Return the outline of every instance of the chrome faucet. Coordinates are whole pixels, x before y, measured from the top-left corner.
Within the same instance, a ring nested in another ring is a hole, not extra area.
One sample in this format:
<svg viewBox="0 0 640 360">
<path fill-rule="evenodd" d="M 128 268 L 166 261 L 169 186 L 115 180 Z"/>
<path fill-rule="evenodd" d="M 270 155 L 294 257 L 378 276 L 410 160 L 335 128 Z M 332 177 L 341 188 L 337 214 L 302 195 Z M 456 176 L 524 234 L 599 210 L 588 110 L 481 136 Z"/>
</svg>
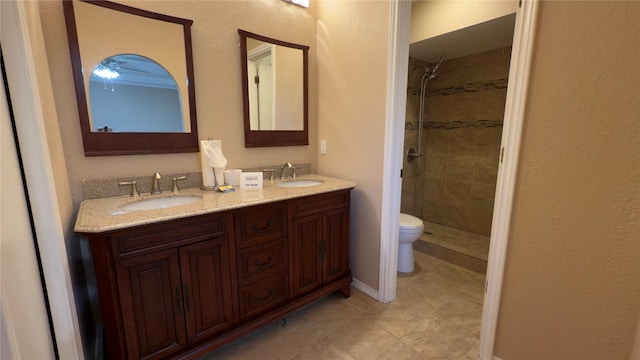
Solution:
<svg viewBox="0 0 640 360">
<path fill-rule="evenodd" d="M 152 177 L 152 183 L 151 194 L 160 194 L 161 192 L 159 185 L 159 181 L 162 177 L 161 176 L 157 171 Z"/>
<path fill-rule="evenodd" d="M 285 179 L 286 177 L 286 173 L 287 169 L 294 169 L 293 171 L 295 172 L 295 168 L 294 167 L 290 162 L 287 162 L 282 166 L 281 171 L 281 179 Z"/>
</svg>

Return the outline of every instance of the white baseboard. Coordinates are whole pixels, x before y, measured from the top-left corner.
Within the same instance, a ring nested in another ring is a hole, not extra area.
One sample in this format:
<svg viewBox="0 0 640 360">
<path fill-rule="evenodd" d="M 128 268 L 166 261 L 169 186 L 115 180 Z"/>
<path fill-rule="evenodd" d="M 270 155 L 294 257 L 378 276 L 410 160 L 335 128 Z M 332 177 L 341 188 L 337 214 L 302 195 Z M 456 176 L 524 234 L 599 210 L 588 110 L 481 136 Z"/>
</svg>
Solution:
<svg viewBox="0 0 640 360">
<path fill-rule="evenodd" d="M 353 279 L 351 285 L 355 288 L 369 296 L 377 300 L 379 300 L 379 292 L 376 290 L 372 289 L 372 288 L 356 279 Z"/>
</svg>

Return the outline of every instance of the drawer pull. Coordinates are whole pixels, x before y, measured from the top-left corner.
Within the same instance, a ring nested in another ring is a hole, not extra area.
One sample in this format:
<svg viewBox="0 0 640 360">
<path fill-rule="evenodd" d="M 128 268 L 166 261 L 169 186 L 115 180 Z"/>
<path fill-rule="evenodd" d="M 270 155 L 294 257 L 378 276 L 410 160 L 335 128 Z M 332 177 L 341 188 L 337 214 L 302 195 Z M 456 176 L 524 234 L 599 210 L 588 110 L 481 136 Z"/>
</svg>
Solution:
<svg viewBox="0 0 640 360">
<path fill-rule="evenodd" d="M 266 262 L 260 263 L 257 259 L 254 263 L 254 266 L 262 268 L 262 267 L 266 267 L 271 265 L 273 261 L 273 257 L 271 255 L 267 260 Z"/>
<path fill-rule="evenodd" d="M 255 231 L 259 232 L 263 232 L 268 231 L 268 230 L 271 226 L 273 222 L 271 219 L 270 219 L 264 227 L 259 227 L 255 222 L 252 226 Z"/>
<path fill-rule="evenodd" d="M 273 296 L 273 290 L 270 290 L 268 294 L 267 295 L 263 297 L 259 296 L 255 296 L 257 297 L 255 298 L 257 302 L 262 302 L 269 299 Z"/>
</svg>

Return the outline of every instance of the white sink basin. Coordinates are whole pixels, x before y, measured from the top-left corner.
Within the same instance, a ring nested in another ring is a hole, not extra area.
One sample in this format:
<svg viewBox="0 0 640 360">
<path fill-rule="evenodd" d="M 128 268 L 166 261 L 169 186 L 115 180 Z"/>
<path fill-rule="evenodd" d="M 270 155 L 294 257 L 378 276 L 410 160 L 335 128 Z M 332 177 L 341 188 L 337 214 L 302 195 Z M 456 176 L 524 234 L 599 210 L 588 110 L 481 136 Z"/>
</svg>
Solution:
<svg viewBox="0 0 640 360">
<path fill-rule="evenodd" d="M 148 210 L 153 210 L 167 208 L 189 204 L 198 201 L 202 200 L 202 196 L 196 195 L 179 195 L 177 196 L 171 196 L 156 198 L 139 200 L 120 206 L 121 209 L 125 211 Z"/>
<path fill-rule="evenodd" d="M 298 180 L 294 180 L 284 181 L 277 184 L 277 186 L 282 187 L 305 187 L 316 186 L 324 183 L 325 182 L 321 180 L 309 179 L 302 179 Z"/>
</svg>

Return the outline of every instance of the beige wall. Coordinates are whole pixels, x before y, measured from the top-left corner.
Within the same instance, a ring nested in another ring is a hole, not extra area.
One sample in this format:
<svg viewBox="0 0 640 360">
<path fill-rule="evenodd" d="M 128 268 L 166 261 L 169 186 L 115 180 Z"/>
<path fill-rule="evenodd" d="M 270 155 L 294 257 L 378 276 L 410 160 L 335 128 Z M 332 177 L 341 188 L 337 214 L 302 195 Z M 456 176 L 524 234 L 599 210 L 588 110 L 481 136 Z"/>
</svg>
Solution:
<svg viewBox="0 0 640 360">
<path fill-rule="evenodd" d="M 492 0 L 458 0 L 454 1 L 446 0 L 415 1 L 412 6 L 410 37 L 410 43 L 412 43 L 444 34 L 514 13 L 517 9 L 518 1 L 512 0 L 505 1 L 505 0 L 496 1 Z"/>
<path fill-rule="evenodd" d="M 251 167 L 288 161 L 295 163 L 315 163 L 317 148 L 317 110 L 316 17 L 315 2 L 307 9 L 278 1 L 265 0 L 255 1 L 181 1 L 178 7 L 174 1 L 134 1 L 120 1 L 139 8 L 193 20 L 192 35 L 199 139 L 222 139 L 223 151 L 228 161 L 228 167 Z M 240 54 L 238 28 L 278 39 L 310 46 L 309 111 L 310 118 L 309 146 L 245 149 L 244 144 Z M 85 179 L 106 178 L 152 174 L 157 171 L 161 173 L 200 171 L 199 153 L 179 154 L 84 157 L 64 19 L 61 1 L 43 1 L 39 3 L 54 91 L 54 96 L 64 147 L 72 196 L 76 206 L 82 199 L 81 181 Z"/>
<path fill-rule="evenodd" d="M 318 156 L 318 172 L 355 181 L 358 185 L 352 193 L 351 210 L 351 265 L 354 277 L 374 289 L 378 289 L 383 165 L 388 38 L 388 29 L 390 5 L 388 1 L 319 1 L 318 6 L 318 56 L 321 60 L 318 67 L 319 89 L 319 139 L 327 140 L 327 154 Z"/>
<path fill-rule="evenodd" d="M 549 2 L 540 3 L 530 87 L 524 123 L 521 155 L 498 326 L 495 354 L 503 360 L 544 359 L 628 359 L 631 353 L 640 307 L 640 157 L 640 21 L 640 2 Z"/>
<path fill-rule="evenodd" d="M 387 1 L 361 2 L 311 2 L 310 8 L 306 9 L 279 1 L 262 0 L 258 1 L 182 1 L 178 7 L 173 2 L 126 1 L 129 5 L 194 20 L 192 31 L 199 138 L 221 139 L 229 167 L 248 167 L 287 161 L 312 163 L 312 171 L 355 181 L 359 185 L 353 193 L 352 208 L 352 269 L 354 276 L 371 288 L 378 289 L 378 279 L 382 185 L 381 181 L 384 134 L 389 6 Z M 295 43 L 310 45 L 309 62 L 309 146 L 244 149 L 238 28 Z M 73 198 L 76 204 L 82 200 L 81 179 L 107 178 L 168 172 L 200 171 L 199 154 L 136 155 L 126 156 L 84 157 L 61 2 L 39 2 L 55 94 L 55 101 Z M 318 139 L 327 139 L 328 154 L 318 157 Z M 317 130 L 320 122 L 323 130 Z"/>
</svg>

